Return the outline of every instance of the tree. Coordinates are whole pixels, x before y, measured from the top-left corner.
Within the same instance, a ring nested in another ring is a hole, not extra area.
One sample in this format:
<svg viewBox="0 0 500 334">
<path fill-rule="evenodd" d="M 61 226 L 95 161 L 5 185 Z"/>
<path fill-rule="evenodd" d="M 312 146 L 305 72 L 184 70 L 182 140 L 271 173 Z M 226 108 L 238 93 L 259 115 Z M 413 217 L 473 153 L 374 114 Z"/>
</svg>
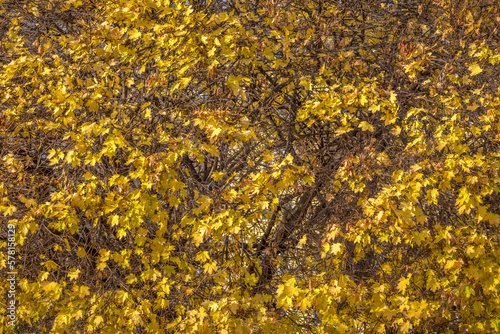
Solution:
<svg viewBox="0 0 500 334">
<path fill-rule="evenodd" d="M 1 143 L 0 188 L 1 234 L 5 238 L 7 223 L 16 225 L 18 257 L 17 326 L 9 331 L 165 333 L 175 332 L 228 333 L 352 333 L 499 332 L 500 251 L 498 233 L 500 222 L 500 177 L 499 18 L 497 0 L 344 1 L 310 0 L 262 1 L 93 0 L 1 1 L 1 5 L 0 112 Z M 6 268 L 7 252 L 1 252 L 0 266 Z"/>
</svg>

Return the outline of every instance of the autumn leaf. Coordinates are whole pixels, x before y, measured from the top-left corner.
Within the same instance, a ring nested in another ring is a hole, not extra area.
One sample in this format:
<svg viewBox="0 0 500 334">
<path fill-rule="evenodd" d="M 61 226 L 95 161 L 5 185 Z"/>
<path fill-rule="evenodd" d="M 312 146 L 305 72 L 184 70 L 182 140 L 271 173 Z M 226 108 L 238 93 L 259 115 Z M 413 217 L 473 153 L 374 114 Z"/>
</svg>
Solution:
<svg viewBox="0 0 500 334">
<path fill-rule="evenodd" d="M 392 332 L 499 333 L 500 240 L 498 236 L 500 191 L 498 69 L 500 47 L 496 40 L 500 10 L 494 1 L 472 2 L 434 1 L 430 4 L 401 1 L 277 1 L 128 1 L 53 0 L 47 1 L 6 1 L 1 5 L 0 111 L 0 226 L 4 251 L 0 252 L 0 267 L 16 277 L 17 332 L 147 333 L 302 333 Z M 8 313 L 0 316 L 6 332 L 13 332 Z"/>
<path fill-rule="evenodd" d="M 374 127 L 365 121 L 361 121 L 363 122 L 360 122 L 359 127 L 364 131 L 368 131 L 372 132 L 374 131 Z"/>
<path fill-rule="evenodd" d="M 480 64 L 474 64 L 470 66 L 469 67 L 469 71 L 471 72 L 471 76 L 474 76 L 482 72 L 484 70 L 478 65 Z"/>
</svg>

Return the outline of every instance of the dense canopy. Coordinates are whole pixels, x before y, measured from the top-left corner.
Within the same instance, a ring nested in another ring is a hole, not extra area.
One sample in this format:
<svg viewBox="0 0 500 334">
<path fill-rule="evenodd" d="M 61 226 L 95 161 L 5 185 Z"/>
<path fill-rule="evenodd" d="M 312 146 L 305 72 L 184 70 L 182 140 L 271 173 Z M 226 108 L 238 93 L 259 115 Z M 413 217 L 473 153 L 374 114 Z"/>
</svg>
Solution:
<svg viewBox="0 0 500 334">
<path fill-rule="evenodd" d="M 16 225 L 17 259 L 17 325 L 4 327 L 0 332 L 111 333 L 477 333 L 500 332 L 500 3 L 489 0 L 0 0 L 0 269 L 7 271 L 7 225 Z M 6 305 L 9 282 L 0 281 L 0 300 Z"/>
</svg>

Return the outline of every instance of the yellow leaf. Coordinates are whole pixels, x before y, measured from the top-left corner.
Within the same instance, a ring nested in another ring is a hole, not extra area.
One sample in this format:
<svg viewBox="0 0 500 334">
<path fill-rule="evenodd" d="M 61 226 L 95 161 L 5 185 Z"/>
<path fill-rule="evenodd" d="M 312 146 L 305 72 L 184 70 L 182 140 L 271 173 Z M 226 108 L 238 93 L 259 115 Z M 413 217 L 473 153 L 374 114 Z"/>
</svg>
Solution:
<svg viewBox="0 0 500 334">
<path fill-rule="evenodd" d="M 361 95 L 360 100 L 360 104 L 363 106 L 367 105 L 368 101 L 368 100 L 366 96 L 367 95 Z"/>
<path fill-rule="evenodd" d="M 300 300 L 299 305 L 300 308 L 302 312 L 305 312 L 311 305 L 312 304 L 310 299 L 308 298 L 304 298 Z"/>
<path fill-rule="evenodd" d="M 110 218 L 109 222 L 111 226 L 115 226 L 119 224 L 119 217 L 118 215 L 114 215 Z"/>
<path fill-rule="evenodd" d="M 479 301 L 476 301 L 473 305 L 474 314 L 477 316 L 481 314 L 483 312 L 484 308 L 483 303 Z"/>
<path fill-rule="evenodd" d="M 45 292 L 49 292 L 55 290 L 57 286 L 57 283 L 55 282 L 42 282 L 42 288 Z"/>
<path fill-rule="evenodd" d="M 202 226 L 199 231 L 200 235 L 202 239 L 205 239 L 210 235 L 211 231 L 210 227 L 206 226 Z"/>
<path fill-rule="evenodd" d="M 411 273 L 409 276 L 405 278 L 401 278 L 397 286 L 398 290 L 402 293 L 404 293 L 406 289 L 406 288 L 409 283 L 411 277 Z"/>
<path fill-rule="evenodd" d="M 404 173 L 402 170 L 398 170 L 393 173 L 392 178 L 393 182 L 397 182 L 401 180 Z"/>
<path fill-rule="evenodd" d="M 11 205 L 9 206 L 8 206 L 3 209 L 2 208 L 3 214 L 4 216 L 8 216 L 11 215 L 17 211 L 17 208 L 15 206 Z"/>
<path fill-rule="evenodd" d="M 299 246 L 305 245 L 307 241 L 307 237 L 308 236 L 304 235 L 303 236 L 299 242 L 298 245 Z"/>
<path fill-rule="evenodd" d="M 128 284 L 132 284 L 136 282 L 137 282 L 137 277 L 133 274 L 131 274 L 126 277 L 126 283 Z"/>
<path fill-rule="evenodd" d="M 374 127 L 372 125 L 365 121 L 362 121 L 359 125 L 360 128 L 364 131 L 368 131 L 372 132 L 374 131 Z"/>
<path fill-rule="evenodd" d="M 179 89 L 183 89 L 184 88 L 188 85 L 191 80 L 191 77 L 186 77 L 179 80 L 180 84 Z"/>
<path fill-rule="evenodd" d="M 483 70 L 478 64 L 474 64 L 470 66 L 469 65 L 469 69 L 471 72 L 471 76 L 474 76 L 482 72 Z"/>
<path fill-rule="evenodd" d="M 137 29 L 133 29 L 129 31 L 128 34 L 130 38 L 130 39 L 134 40 L 138 39 L 142 36 L 141 31 L 140 33 Z"/>
<path fill-rule="evenodd" d="M 52 270 L 53 268 L 54 270 L 58 268 L 58 266 L 54 261 L 50 260 L 48 260 L 45 264 L 46 267 L 48 271 Z"/>
<path fill-rule="evenodd" d="M 95 317 L 93 321 L 93 323 L 95 326 L 99 326 L 102 322 L 103 324 L 103 317 L 98 315 L 96 316 Z"/>
<path fill-rule="evenodd" d="M 121 302 L 123 304 L 128 299 L 129 295 L 128 293 L 122 290 L 119 290 L 116 294 L 116 296 L 119 302 Z"/>
<path fill-rule="evenodd" d="M 205 273 L 211 274 L 215 271 L 217 270 L 217 264 L 214 262 L 211 262 L 207 263 L 203 266 L 204 268 Z"/>
<path fill-rule="evenodd" d="M 222 177 L 226 174 L 223 172 L 214 172 L 213 174 L 212 172 L 211 178 L 216 181 L 218 181 L 222 179 Z"/>
<path fill-rule="evenodd" d="M 79 269 L 73 268 L 72 268 L 68 274 L 68 276 L 70 279 L 71 280 L 76 280 L 78 278 L 80 271 Z"/>
<path fill-rule="evenodd" d="M 426 199 L 431 203 L 437 204 L 438 202 L 439 197 L 439 193 L 438 189 L 430 189 L 427 193 Z"/>
<path fill-rule="evenodd" d="M 309 185 L 313 184 L 315 179 L 314 180 L 314 176 L 313 175 L 309 175 L 305 177 L 304 178 L 304 182 Z"/>
<path fill-rule="evenodd" d="M 210 258 L 210 256 L 208 252 L 206 251 L 200 251 L 202 252 L 198 252 L 198 254 L 196 256 L 196 261 L 205 262 L 209 260 Z"/>
<path fill-rule="evenodd" d="M 122 228 L 117 231 L 117 236 L 120 241 L 126 234 L 126 230 Z"/>
<path fill-rule="evenodd" d="M 80 257 L 86 257 L 87 255 L 85 249 L 82 247 L 78 247 L 77 255 Z"/>
<path fill-rule="evenodd" d="M 392 128 L 390 132 L 395 136 L 398 136 L 401 132 L 401 127 L 397 126 L 393 127 L 395 128 Z"/>
<path fill-rule="evenodd" d="M 169 199 L 169 205 L 172 207 L 176 207 L 182 202 L 175 196 L 171 196 Z"/>
<path fill-rule="evenodd" d="M 330 246 L 330 252 L 335 255 L 341 252 L 342 248 L 342 243 L 335 243 Z"/>
<path fill-rule="evenodd" d="M 239 83 L 240 79 L 239 77 L 232 75 L 228 77 L 227 84 L 231 89 L 232 91 L 235 96 L 239 95 L 241 88 Z"/>
<path fill-rule="evenodd" d="M 137 310 L 133 310 L 131 314 L 131 318 L 134 324 L 138 325 L 143 323 L 141 315 Z"/>
</svg>

